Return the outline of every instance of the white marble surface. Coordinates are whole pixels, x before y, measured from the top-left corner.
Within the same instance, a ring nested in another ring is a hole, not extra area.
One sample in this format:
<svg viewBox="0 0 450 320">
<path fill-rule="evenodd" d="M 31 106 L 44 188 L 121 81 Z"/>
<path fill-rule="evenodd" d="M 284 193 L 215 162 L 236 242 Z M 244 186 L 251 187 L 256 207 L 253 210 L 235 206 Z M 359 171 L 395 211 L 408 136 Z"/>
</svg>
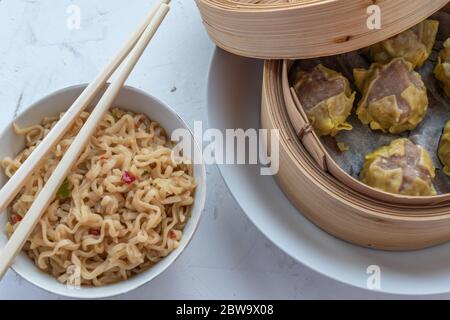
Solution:
<svg viewBox="0 0 450 320">
<path fill-rule="evenodd" d="M 0 129 L 35 100 L 59 88 L 90 81 L 141 20 L 152 3 L 147 0 L 72 0 L 0 0 Z M 162 275 L 152 282 L 137 290 L 116 298 L 123 299 L 277 299 L 352 298 L 400 298 L 350 287 L 318 274 L 293 260 L 273 245 L 254 227 L 232 198 L 215 167 L 208 167 L 209 195 L 205 212 L 196 236 L 183 255 Z M 193 0 L 173 0 L 171 11 L 163 26 L 128 80 L 128 84 L 145 90 L 166 102 L 180 113 L 190 125 L 195 120 L 206 120 L 206 85 L 209 61 L 214 47 L 205 32 Z M 10 271 L 0 283 L 0 299 L 57 299 L 61 298 L 36 288 Z M 81 29 L 71 31 L 66 27 L 67 7 L 73 3 L 81 8 Z"/>
</svg>

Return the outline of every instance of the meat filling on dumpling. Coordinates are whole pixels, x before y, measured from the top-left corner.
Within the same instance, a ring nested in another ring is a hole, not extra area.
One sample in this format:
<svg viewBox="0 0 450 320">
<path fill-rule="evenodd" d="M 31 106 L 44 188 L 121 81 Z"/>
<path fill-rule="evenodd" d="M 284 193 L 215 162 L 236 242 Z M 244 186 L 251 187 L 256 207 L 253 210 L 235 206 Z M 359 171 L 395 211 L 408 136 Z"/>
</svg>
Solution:
<svg viewBox="0 0 450 320">
<path fill-rule="evenodd" d="M 369 124 L 372 130 L 380 130 L 391 133 L 400 133 L 405 131 L 414 129 L 423 119 L 428 108 L 428 103 L 427 90 L 421 78 L 420 74 L 414 71 L 410 63 L 401 58 L 397 58 L 387 63 L 373 63 L 369 70 L 361 69 L 354 69 L 354 76 L 356 85 L 361 92 L 363 97 L 358 105 L 357 114 L 360 120 L 365 124 Z"/>
<path fill-rule="evenodd" d="M 408 139 L 403 138 L 392 141 L 390 145 L 384 146 L 367 155 L 366 156 L 364 165 L 360 175 L 360 180 L 365 184 L 383 191 L 398 194 L 414 196 L 429 196 L 436 195 L 436 191 L 433 185 L 433 180 L 435 176 L 435 168 L 428 152 L 422 147 L 413 143 Z"/>
<path fill-rule="evenodd" d="M 351 112 L 355 98 L 355 92 L 352 92 L 349 82 L 343 75 L 320 64 L 308 72 L 300 71 L 297 75 L 293 85 L 299 100 L 309 120 L 315 131 L 319 136 L 334 135 L 343 130 L 351 130 L 352 126 L 346 121 Z"/>
</svg>

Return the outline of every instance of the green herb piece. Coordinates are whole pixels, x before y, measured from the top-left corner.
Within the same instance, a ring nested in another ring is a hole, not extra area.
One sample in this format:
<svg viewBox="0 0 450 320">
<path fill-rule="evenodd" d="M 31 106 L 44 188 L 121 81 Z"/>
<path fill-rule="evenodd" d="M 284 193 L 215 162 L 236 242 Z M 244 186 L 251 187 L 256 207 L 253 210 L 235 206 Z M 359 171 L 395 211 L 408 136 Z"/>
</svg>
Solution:
<svg viewBox="0 0 450 320">
<path fill-rule="evenodd" d="M 112 115 L 116 122 L 117 121 L 119 120 L 119 117 L 116 110 L 113 110 L 112 113 Z"/>
<path fill-rule="evenodd" d="M 57 195 L 60 200 L 65 200 L 71 197 L 71 193 L 69 187 L 69 181 L 66 179 L 60 187 L 57 192 Z"/>
</svg>

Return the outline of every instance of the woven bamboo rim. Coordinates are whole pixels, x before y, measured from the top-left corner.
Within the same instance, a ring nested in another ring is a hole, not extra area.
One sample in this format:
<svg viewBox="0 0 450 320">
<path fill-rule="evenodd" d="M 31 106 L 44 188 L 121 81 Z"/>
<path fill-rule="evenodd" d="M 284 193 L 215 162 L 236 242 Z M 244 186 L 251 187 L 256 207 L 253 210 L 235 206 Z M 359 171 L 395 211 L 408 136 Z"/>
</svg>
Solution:
<svg viewBox="0 0 450 320">
<path fill-rule="evenodd" d="M 280 137 L 280 170 L 276 178 L 278 183 L 283 191 L 291 201 L 304 215 L 326 231 L 338 237 L 356 244 L 376 248 L 390 250 L 409 250 L 427 247 L 445 242 L 450 240 L 450 205 L 442 203 L 431 203 L 426 205 L 408 198 L 404 201 L 390 202 L 363 193 L 341 182 L 325 171 L 298 138 L 298 129 L 292 125 L 291 120 L 285 100 L 285 94 L 283 88 L 283 61 L 272 60 L 265 63 L 264 69 L 261 120 L 262 127 L 268 129 L 279 129 Z M 304 136 L 314 137 L 312 133 Z"/>
<path fill-rule="evenodd" d="M 406 0 L 384 1 L 352 0 L 276 0 L 196 0 L 208 33 L 214 42 L 220 47 L 227 51 L 243 56 L 267 59 L 299 59 L 332 55 L 356 50 L 380 41 L 406 30 L 429 16 L 447 4 L 448 0 Z M 369 30 L 366 24 L 368 18 L 367 7 L 375 3 L 381 8 L 382 30 Z"/>
</svg>

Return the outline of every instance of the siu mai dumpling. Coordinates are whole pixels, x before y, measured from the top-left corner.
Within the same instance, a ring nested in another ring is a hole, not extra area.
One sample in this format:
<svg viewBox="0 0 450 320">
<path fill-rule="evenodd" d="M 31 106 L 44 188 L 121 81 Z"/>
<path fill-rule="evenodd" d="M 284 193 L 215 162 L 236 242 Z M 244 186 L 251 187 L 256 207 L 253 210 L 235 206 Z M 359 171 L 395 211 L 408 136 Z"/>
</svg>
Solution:
<svg viewBox="0 0 450 320">
<path fill-rule="evenodd" d="M 448 121 L 445 126 L 443 133 L 441 137 L 438 149 L 438 155 L 441 162 L 444 166 L 443 170 L 446 175 L 450 177 L 450 121 Z"/>
<path fill-rule="evenodd" d="M 435 176 L 435 168 L 428 152 L 422 147 L 413 143 L 408 139 L 403 138 L 392 141 L 390 145 L 382 147 L 365 156 L 365 162 L 360 177 L 361 181 L 370 186 L 380 190 L 392 193 L 413 196 L 429 196 L 436 195 L 436 191 L 433 185 L 433 179 Z"/>
<path fill-rule="evenodd" d="M 374 62 L 386 62 L 397 57 L 402 57 L 412 64 L 413 68 L 421 67 L 431 54 L 435 42 L 439 27 L 439 21 L 431 20 L 427 20 L 422 22 L 410 29 L 391 38 L 371 46 L 363 50 Z"/>
<path fill-rule="evenodd" d="M 396 58 L 387 63 L 376 63 L 372 64 L 369 70 L 361 69 L 354 69 L 354 76 L 356 85 L 362 94 L 362 98 L 358 105 L 357 114 L 360 120 L 365 124 L 369 124 L 372 130 L 380 130 L 394 134 L 414 129 L 423 119 L 428 108 L 428 103 L 427 90 L 420 75 L 414 71 L 411 64 L 407 62 L 402 58 Z"/>
<path fill-rule="evenodd" d="M 450 97 L 450 38 L 444 42 L 444 47 L 440 53 L 438 60 L 438 63 L 434 71 L 436 78 L 440 81 L 445 92 L 448 97 Z"/>
<path fill-rule="evenodd" d="M 300 71 L 296 76 L 294 83 L 294 88 L 301 104 L 313 128 L 317 135 L 322 136 L 329 135 L 334 136 L 339 132 L 343 130 L 352 130 L 352 126 L 346 121 L 351 112 L 355 98 L 355 92 L 352 92 L 348 79 L 341 74 L 320 64 L 308 72 Z"/>
</svg>

